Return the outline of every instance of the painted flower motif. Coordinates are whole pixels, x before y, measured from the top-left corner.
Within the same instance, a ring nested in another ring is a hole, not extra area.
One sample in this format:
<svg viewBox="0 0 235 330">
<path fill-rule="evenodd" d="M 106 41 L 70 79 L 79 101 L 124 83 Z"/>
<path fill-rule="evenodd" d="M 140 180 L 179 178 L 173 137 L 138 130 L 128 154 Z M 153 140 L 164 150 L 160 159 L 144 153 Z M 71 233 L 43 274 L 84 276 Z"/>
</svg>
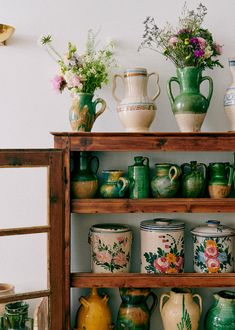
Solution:
<svg viewBox="0 0 235 330">
<path fill-rule="evenodd" d="M 178 270 L 176 268 L 170 267 L 170 268 L 166 270 L 166 274 L 174 274 L 178 273 Z"/>
<path fill-rule="evenodd" d="M 206 246 L 204 253 L 206 258 L 217 258 L 219 254 L 218 249 L 217 247 L 209 246 L 207 248 Z"/>
<path fill-rule="evenodd" d="M 172 253 L 168 253 L 166 256 L 166 260 L 171 264 L 175 264 L 176 262 L 176 256 Z"/>
<path fill-rule="evenodd" d="M 127 260 L 125 254 L 120 252 L 120 253 L 117 254 L 113 259 L 113 261 L 116 265 L 123 266 L 127 264 Z"/>
<path fill-rule="evenodd" d="M 169 269 L 170 265 L 166 258 L 164 257 L 159 257 L 161 258 L 158 258 L 154 261 L 154 265 L 155 269 L 156 269 L 162 273 L 164 273 Z"/>
<path fill-rule="evenodd" d="M 183 267 L 183 263 L 184 261 L 183 257 L 179 256 L 177 256 L 176 259 L 175 266 L 177 270 L 179 270 Z"/>
<path fill-rule="evenodd" d="M 111 254 L 107 251 L 101 251 L 96 253 L 96 258 L 99 263 L 110 263 L 112 259 L 112 258 Z"/>
<path fill-rule="evenodd" d="M 217 247 L 217 243 L 213 240 L 212 239 L 208 239 L 206 242 L 206 247 Z"/>
<path fill-rule="evenodd" d="M 206 262 L 206 263 L 209 273 L 217 273 L 219 271 L 220 267 L 220 261 L 218 259 L 212 258 L 210 260 L 209 258 Z"/>
</svg>

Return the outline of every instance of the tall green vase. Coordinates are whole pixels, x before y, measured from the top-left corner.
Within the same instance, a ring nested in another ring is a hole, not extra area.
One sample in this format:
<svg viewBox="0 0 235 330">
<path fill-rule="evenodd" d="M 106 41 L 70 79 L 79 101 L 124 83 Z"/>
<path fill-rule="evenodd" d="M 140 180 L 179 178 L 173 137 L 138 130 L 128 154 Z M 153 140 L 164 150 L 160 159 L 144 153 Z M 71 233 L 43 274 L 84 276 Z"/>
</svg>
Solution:
<svg viewBox="0 0 235 330">
<path fill-rule="evenodd" d="M 177 68 L 177 77 L 171 77 L 167 85 L 168 96 L 170 100 L 171 106 L 176 119 L 177 124 L 181 132 L 196 132 L 200 131 L 203 122 L 207 112 L 209 106 L 213 91 L 213 79 L 207 76 L 202 77 L 202 69 L 195 67 L 185 67 L 183 68 Z M 207 98 L 201 94 L 200 89 L 201 82 L 207 80 L 209 84 L 209 89 Z M 181 92 L 175 97 L 173 96 L 172 87 L 172 82 L 176 82 L 179 86 Z"/>
</svg>

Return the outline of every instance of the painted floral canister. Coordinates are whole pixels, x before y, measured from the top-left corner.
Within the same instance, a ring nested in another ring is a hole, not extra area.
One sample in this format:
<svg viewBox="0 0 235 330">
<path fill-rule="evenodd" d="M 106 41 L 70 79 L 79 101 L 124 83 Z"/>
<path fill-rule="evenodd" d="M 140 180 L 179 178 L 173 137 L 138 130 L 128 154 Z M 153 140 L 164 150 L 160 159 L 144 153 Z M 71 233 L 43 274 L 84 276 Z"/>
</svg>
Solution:
<svg viewBox="0 0 235 330">
<path fill-rule="evenodd" d="M 165 274 L 179 273 L 183 272 L 184 264 L 184 228 L 185 226 L 183 222 L 177 220 L 160 218 L 142 221 L 140 225 L 141 237 L 141 272 L 144 273 L 167 273 Z"/>
<path fill-rule="evenodd" d="M 209 220 L 205 225 L 199 226 L 191 230 L 193 236 L 194 248 L 194 271 L 201 273 L 214 273 L 229 272 L 233 272 L 234 254 L 233 250 L 235 230 L 229 227 L 220 224 L 220 221 L 214 220 Z"/>
<path fill-rule="evenodd" d="M 91 264 L 92 272 L 97 273 L 106 273 L 129 272 L 130 270 L 131 246 L 132 244 L 132 232 L 128 226 L 117 224 L 98 224 L 91 227 L 89 233 L 89 242 L 91 246 Z"/>
</svg>

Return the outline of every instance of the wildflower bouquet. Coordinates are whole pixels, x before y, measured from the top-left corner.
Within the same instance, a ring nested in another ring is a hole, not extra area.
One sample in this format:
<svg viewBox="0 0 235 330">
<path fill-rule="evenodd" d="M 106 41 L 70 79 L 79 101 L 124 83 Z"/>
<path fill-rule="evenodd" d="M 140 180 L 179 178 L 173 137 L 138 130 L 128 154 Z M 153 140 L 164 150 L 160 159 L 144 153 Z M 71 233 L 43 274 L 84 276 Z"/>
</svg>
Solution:
<svg viewBox="0 0 235 330">
<path fill-rule="evenodd" d="M 54 88 L 57 92 L 61 92 L 67 88 L 72 94 L 81 93 L 88 93 L 93 94 L 95 90 L 101 88 L 103 84 L 108 84 L 109 72 L 115 64 L 113 48 L 113 43 L 111 42 L 103 48 L 99 50 L 96 50 L 97 43 L 96 42 L 96 36 L 92 30 L 89 30 L 87 40 L 85 52 L 82 54 L 77 54 L 77 47 L 70 42 L 68 44 L 68 51 L 63 58 L 55 49 L 52 44 L 52 39 L 50 35 L 43 36 L 40 40 L 41 45 L 45 47 L 48 52 L 59 65 L 59 74 L 55 76 L 52 82 Z"/>
<path fill-rule="evenodd" d="M 185 4 L 182 11 L 182 15 L 179 19 L 178 28 L 173 28 L 168 22 L 164 28 L 159 28 L 156 24 L 154 18 L 148 16 L 144 22 L 145 28 L 142 42 L 139 48 L 149 48 L 162 54 L 172 61 L 179 69 L 188 66 L 198 67 L 202 69 L 209 68 L 211 69 L 215 66 L 223 67 L 220 63 L 218 59 L 215 59 L 216 56 L 221 55 L 221 46 L 214 42 L 212 35 L 208 30 L 201 27 L 202 24 L 207 13 L 207 9 L 204 5 L 200 3 L 196 10 L 189 10 Z"/>
</svg>

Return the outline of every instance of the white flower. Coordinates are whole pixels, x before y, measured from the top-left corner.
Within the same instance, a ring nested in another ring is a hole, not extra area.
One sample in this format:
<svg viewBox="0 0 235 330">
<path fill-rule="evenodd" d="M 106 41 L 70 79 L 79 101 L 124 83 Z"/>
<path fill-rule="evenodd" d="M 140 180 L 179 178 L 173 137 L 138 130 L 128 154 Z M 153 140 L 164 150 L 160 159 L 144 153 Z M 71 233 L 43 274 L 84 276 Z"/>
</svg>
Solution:
<svg viewBox="0 0 235 330">
<path fill-rule="evenodd" d="M 206 59 L 210 58 L 213 54 L 213 51 L 212 51 L 210 46 L 207 46 L 205 49 L 204 58 Z"/>
</svg>

